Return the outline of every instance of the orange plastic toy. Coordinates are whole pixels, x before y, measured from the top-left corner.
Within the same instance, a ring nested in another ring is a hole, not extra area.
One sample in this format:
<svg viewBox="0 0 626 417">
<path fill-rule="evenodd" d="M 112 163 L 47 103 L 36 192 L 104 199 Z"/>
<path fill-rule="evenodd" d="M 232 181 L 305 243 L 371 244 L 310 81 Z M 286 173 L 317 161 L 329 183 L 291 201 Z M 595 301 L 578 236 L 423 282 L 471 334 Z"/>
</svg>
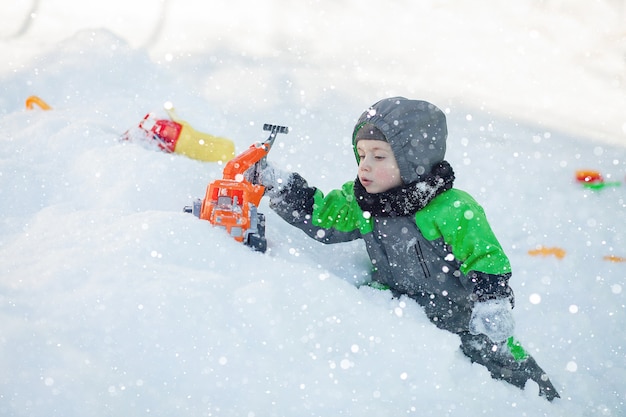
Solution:
<svg viewBox="0 0 626 417">
<path fill-rule="evenodd" d="M 50 110 L 51 108 L 46 102 L 37 96 L 29 96 L 26 100 L 26 108 L 29 110 L 33 110 L 35 105 L 39 106 L 42 110 Z"/>
<path fill-rule="evenodd" d="M 576 170 L 576 180 L 586 188 L 593 190 L 601 190 L 608 187 L 617 187 L 621 185 L 620 181 L 614 181 L 606 182 L 600 172 L 596 170 Z"/>
<path fill-rule="evenodd" d="M 267 245 L 265 237 L 265 218 L 262 213 L 258 213 L 257 209 L 266 188 L 262 185 L 254 183 L 245 178 L 244 173 L 252 167 L 256 166 L 255 178 L 265 163 L 265 159 L 278 133 L 288 133 L 289 129 L 284 126 L 265 124 L 262 129 L 272 132 L 264 142 L 251 145 L 248 149 L 228 162 L 223 171 L 223 178 L 215 180 L 208 185 L 204 200 L 195 200 L 193 206 L 186 206 L 184 211 L 196 215 L 201 219 L 209 221 L 212 225 L 225 228 L 228 233 L 236 240 L 245 244 L 260 252 L 265 252 Z"/>
<path fill-rule="evenodd" d="M 604 260 L 617 263 L 626 262 L 626 258 L 614 255 L 607 255 L 603 257 Z"/>
<path fill-rule="evenodd" d="M 546 247 L 540 246 L 536 249 L 527 251 L 530 256 L 547 256 L 554 255 L 556 258 L 561 259 L 565 257 L 566 253 L 564 249 L 556 247 Z"/>
<path fill-rule="evenodd" d="M 576 181 L 583 183 L 600 183 L 604 181 L 604 180 L 600 172 L 595 170 L 576 170 Z"/>
</svg>

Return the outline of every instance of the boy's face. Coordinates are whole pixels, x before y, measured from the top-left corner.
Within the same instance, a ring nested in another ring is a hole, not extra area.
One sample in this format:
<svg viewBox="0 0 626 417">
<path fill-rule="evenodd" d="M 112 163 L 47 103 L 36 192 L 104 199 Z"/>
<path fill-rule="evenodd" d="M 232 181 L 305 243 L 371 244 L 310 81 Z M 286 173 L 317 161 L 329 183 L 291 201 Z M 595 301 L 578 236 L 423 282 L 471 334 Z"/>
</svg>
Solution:
<svg viewBox="0 0 626 417">
<path fill-rule="evenodd" d="M 373 194 L 380 193 L 396 187 L 402 185 L 402 181 L 395 157 L 389 144 L 386 141 L 363 139 L 358 141 L 356 147 L 359 158 L 358 178 L 368 193 Z"/>
</svg>

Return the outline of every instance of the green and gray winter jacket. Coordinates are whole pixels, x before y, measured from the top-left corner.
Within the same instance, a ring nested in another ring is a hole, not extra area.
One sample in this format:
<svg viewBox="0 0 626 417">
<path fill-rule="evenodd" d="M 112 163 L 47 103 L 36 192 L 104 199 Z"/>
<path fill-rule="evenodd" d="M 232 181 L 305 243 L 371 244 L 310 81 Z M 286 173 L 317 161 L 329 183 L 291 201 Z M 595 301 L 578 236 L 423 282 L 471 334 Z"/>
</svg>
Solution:
<svg viewBox="0 0 626 417">
<path fill-rule="evenodd" d="M 270 200 L 270 206 L 287 222 L 301 229 L 311 237 L 323 243 L 337 243 L 363 238 L 373 267 L 372 280 L 390 288 L 395 295 L 407 295 L 423 306 L 428 317 L 438 326 L 456 333 L 466 331 L 474 301 L 482 299 L 513 296 L 508 284 L 511 271 L 510 263 L 490 227 L 482 207 L 466 192 L 452 188 L 453 172 L 442 158 L 445 151 L 445 118 L 437 108 L 425 102 L 395 98 L 390 102 L 379 102 L 361 116 L 354 135 L 365 122 L 374 124 L 384 133 L 398 161 L 402 160 L 401 172 L 405 185 L 382 195 L 368 195 L 358 180 L 345 183 L 342 188 L 326 194 L 308 184 L 299 174 L 293 174 L 287 186 Z M 439 141 L 435 147 L 423 142 L 433 137 Z M 392 132 L 389 125 L 403 127 Z"/>
</svg>

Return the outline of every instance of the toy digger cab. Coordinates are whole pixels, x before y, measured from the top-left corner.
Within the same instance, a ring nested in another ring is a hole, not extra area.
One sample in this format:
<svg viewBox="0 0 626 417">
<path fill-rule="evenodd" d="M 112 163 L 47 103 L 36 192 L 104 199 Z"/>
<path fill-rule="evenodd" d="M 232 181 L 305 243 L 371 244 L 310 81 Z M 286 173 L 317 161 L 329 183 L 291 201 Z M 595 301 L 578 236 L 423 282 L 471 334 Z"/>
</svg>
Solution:
<svg viewBox="0 0 626 417">
<path fill-rule="evenodd" d="M 198 199 L 194 201 L 192 206 L 185 206 L 184 211 L 195 215 L 201 219 L 209 221 L 212 225 L 224 228 L 230 236 L 260 252 L 265 252 L 267 248 L 267 242 L 265 236 L 265 216 L 257 210 L 265 191 L 265 186 L 256 183 L 256 179 L 246 179 L 244 173 L 253 167 L 251 178 L 257 178 L 260 171 L 264 166 L 266 157 L 271 148 L 278 133 L 288 133 L 289 129 L 284 126 L 265 124 L 262 129 L 271 133 L 264 142 L 253 144 L 245 151 L 228 162 L 223 171 L 223 178 L 211 182 L 208 186 L 203 200 Z"/>
</svg>

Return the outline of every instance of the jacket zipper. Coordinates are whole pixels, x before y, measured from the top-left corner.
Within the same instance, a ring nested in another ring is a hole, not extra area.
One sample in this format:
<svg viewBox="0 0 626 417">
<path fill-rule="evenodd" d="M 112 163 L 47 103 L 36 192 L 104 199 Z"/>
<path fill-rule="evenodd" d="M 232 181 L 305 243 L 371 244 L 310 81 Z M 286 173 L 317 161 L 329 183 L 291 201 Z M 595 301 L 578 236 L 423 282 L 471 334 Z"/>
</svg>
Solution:
<svg viewBox="0 0 626 417">
<path fill-rule="evenodd" d="M 420 266 L 422 269 L 423 273 L 426 278 L 430 278 L 430 273 L 426 262 L 423 253 L 421 246 L 419 241 L 417 241 L 414 247 L 417 255 Z"/>
</svg>

